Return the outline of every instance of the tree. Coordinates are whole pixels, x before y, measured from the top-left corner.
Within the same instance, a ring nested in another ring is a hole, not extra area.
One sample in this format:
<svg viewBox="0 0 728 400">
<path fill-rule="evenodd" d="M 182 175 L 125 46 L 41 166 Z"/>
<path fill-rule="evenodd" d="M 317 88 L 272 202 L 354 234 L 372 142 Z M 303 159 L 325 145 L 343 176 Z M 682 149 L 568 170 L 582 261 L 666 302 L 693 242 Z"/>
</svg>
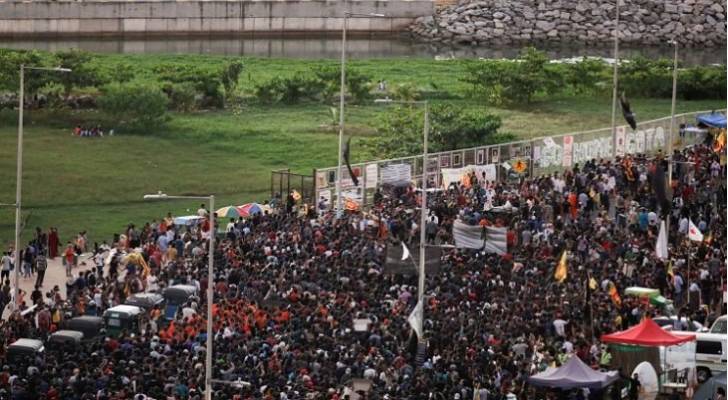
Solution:
<svg viewBox="0 0 728 400">
<path fill-rule="evenodd" d="M 502 102 L 519 104 L 530 103 L 536 95 L 542 93 L 546 94 L 553 93 L 561 88 L 561 76 L 556 69 L 549 64 L 549 60 L 544 53 L 531 47 L 523 50 L 518 60 L 510 61 L 502 61 L 496 60 L 476 61 L 469 63 L 466 67 L 467 72 L 461 80 L 472 85 L 475 92 L 481 95 L 486 101 L 497 104 Z"/>
<path fill-rule="evenodd" d="M 137 130 L 156 127 L 165 122 L 167 118 L 166 112 L 169 99 L 161 89 L 146 82 L 133 81 L 126 83 L 112 83 L 104 87 L 103 93 L 99 100 L 99 106 L 105 113 L 119 119 L 121 125 Z"/>
<path fill-rule="evenodd" d="M 28 66 L 47 66 L 49 65 L 41 52 L 34 50 L 18 50 L 0 49 L 0 91 L 8 91 L 14 93 L 18 93 L 19 89 L 19 73 L 21 64 Z M 33 97 L 41 87 L 52 81 L 51 74 L 45 73 L 38 74 L 32 70 L 25 70 L 25 95 L 26 101 L 32 102 Z"/>
<path fill-rule="evenodd" d="M 433 105 L 431 113 L 432 119 L 430 137 L 434 151 L 444 151 L 477 146 L 485 144 L 496 134 L 502 123 L 500 117 L 492 114 L 471 111 L 456 107 L 450 104 Z"/>
<path fill-rule="evenodd" d="M 439 104 L 431 106 L 430 115 L 429 150 L 434 152 L 451 150 L 495 143 L 508 138 L 508 136 L 498 136 L 497 132 L 501 125 L 500 117 L 491 114 L 464 110 L 451 104 Z M 423 116 L 424 112 L 421 107 L 409 106 L 401 106 L 393 108 L 384 114 L 377 124 L 377 128 L 379 135 L 365 142 L 371 156 L 378 158 L 386 158 L 411 156 L 422 152 L 423 138 Z"/>
<path fill-rule="evenodd" d="M 99 71 L 95 69 L 91 63 L 93 56 L 91 53 L 77 49 L 61 50 L 55 54 L 59 66 L 71 69 L 71 73 L 61 73 L 56 76 L 55 80 L 63 85 L 64 89 L 64 95 L 68 96 L 74 87 L 101 86 L 106 83 L 99 73 Z"/>
<path fill-rule="evenodd" d="M 232 98 L 237 87 L 239 81 L 239 77 L 242 72 L 244 68 L 242 61 L 238 60 L 226 64 L 223 68 L 221 75 L 221 79 L 225 92 L 226 98 Z"/>
</svg>

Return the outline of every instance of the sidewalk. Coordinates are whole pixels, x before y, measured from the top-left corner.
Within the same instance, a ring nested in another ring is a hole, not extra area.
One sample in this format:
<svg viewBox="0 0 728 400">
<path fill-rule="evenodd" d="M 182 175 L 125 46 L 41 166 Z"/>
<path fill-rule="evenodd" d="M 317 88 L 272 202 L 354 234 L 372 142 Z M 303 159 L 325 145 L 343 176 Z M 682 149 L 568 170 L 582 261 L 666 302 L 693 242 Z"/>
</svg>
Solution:
<svg viewBox="0 0 728 400">
<path fill-rule="evenodd" d="M 44 278 L 42 289 L 44 295 L 56 285 L 59 287 L 63 298 L 67 298 L 66 287 L 67 279 L 61 256 L 54 259 L 48 259 L 48 264 Z M 78 257 L 78 267 L 74 268 L 72 272 L 74 276 L 78 276 L 80 271 L 87 271 L 94 268 L 92 253 L 84 253 Z M 31 305 L 30 297 L 35 285 L 37 274 L 35 274 L 30 278 L 25 278 L 21 276 L 19 279 L 19 288 L 27 293 L 24 298 L 27 306 Z M 7 305 L 2 316 L 3 320 L 9 316 L 11 305 Z M 11 273 L 10 279 L 11 285 L 11 292 L 14 293 L 14 269 Z M 84 261 L 87 265 L 85 266 L 81 265 Z"/>
</svg>

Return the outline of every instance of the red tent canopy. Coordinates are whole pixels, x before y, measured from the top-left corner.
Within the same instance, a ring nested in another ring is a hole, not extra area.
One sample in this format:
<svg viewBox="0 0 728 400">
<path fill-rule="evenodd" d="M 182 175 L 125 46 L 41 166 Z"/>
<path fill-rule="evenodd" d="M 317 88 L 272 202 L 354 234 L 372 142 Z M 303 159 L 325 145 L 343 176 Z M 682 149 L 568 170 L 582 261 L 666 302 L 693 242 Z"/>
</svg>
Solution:
<svg viewBox="0 0 728 400">
<path fill-rule="evenodd" d="M 636 345 L 651 347 L 662 346 L 671 346 L 695 340 L 695 335 L 684 335 L 676 336 L 664 330 L 657 323 L 646 317 L 641 323 L 624 331 L 606 335 L 602 335 L 601 340 L 604 343 L 612 343 Z"/>
</svg>

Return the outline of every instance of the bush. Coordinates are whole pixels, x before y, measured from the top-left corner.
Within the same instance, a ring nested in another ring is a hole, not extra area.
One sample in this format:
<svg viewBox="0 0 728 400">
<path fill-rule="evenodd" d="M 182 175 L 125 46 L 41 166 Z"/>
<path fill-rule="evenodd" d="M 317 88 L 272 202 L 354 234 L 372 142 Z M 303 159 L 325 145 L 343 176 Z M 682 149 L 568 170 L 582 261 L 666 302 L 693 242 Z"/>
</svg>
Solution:
<svg viewBox="0 0 728 400">
<path fill-rule="evenodd" d="M 501 119 L 497 116 L 486 113 L 463 109 L 451 104 L 431 105 L 430 115 L 429 149 L 434 152 L 452 150 L 460 148 L 471 147 L 502 142 L 514 138 L 509 134 L 497 134 L 501 124 Z M 379 158 L 389 158 L 409 156 L 422 152 L 423 136 L 423 112 L 422 108 L 410 106 L 398 106 L 391 109 L 383 115 L 376 125 L 379 135 L 364 142 L 371 156 Z"/>
<path fill-rule="evenodd" d="M 547 56 L 533 48 L 528 48 L 523 50 L 518 60 L 512 61 L 504 61 L 492 60 L 471 62 L 466 65 L 467 74 L 462 80 L 467 83 L 471 84 L 476 95 L 480 95 L 486 102 L 497 104 L 504 102 L 517 104 L 530 103 L 537 94 L 553 94 L 562 88 L 562 74 L 558 72 L 559 66 L 549 65 Z"/>
<path fill-rule="evenodd" d="M 223 94 L 220 89 L 222 85 L 221 81 L 222 77 L 221 71 L 210 68 L 200 68 L 187 64 L 161 64 L 153 68 L 153 72 L 160 82 L 181 83 L 187 82 L 193 84 L 197 92 L 201 93 L 205 98 L 204 105 L 215 107 L 222 107 L 224 102 Z"/>
<path fill-rule="evenodd" d="M 725 65 L 721 66 L 700 66 L 678 71 L 678 94 L 683 98 L 687 100 L 712 99 L 726 99 L 726 84 Z"/>
<path fill-rule="evenodd" d="M 591 58 L 584 58 L 578 62 L 571 64 L 563 64 L 564 78 L 565 82 L 575 94 L 589 94 L 597 92 L 605 88 L 607 82 L 611 85 L 611 76 L 609 73 L 611 70 L 605 62 L 599 59 Z"/>
<path fill-rule="evenodd" d="M 166 84 L 163 90 L 169 99 L 171 108 L 177 111 L 186 112 L 193 111 L 196 107 L 196 100 L 197 92 L 193 83 L 189 82 L 181 82 L 183 83 Z"/>
<path fill-rule="evenodd" d="M 226 98 L 230 98 L 234 97 L 234 92 L 236 89 L 239 81 L 239 77 L 243 70 L 243 63 L 240 61 L 234 61 L 225 65 L 221 73 L 221 81 L 223 85 L 225 92 Z"/>
<path fill-rule="evenodd" d="M 166 121 L 167 117 L 166 111 L 169 100 L 161 89 L 146 82 L 133 81 L 128 83 L 113 83 L 106 86 L 98 102 L 101 110 L 107 114 L 112 115 L 120 120 L 121 125 L 133 129 L 147 129 L 158 126 Z"/>
</svg>

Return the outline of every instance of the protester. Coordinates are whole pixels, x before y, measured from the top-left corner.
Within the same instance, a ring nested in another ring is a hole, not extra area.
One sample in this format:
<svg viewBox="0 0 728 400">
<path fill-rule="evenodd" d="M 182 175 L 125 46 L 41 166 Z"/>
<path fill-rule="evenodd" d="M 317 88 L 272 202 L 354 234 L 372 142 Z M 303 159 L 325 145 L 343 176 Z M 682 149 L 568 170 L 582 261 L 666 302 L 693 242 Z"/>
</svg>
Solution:
<svg viewBox="0 0 728 400">
<path fill-rule="evenodd" d="M 726 216 L 725 167 L 713 175 L 712 164 L 718 157 L 709 147 L 697 146 L 680 154 L 695 165 L 677 170 L 673 190 L 679 205 L 669 209 L 655 197 L 650 179 L 642 179 L 658 161 L 635 158 L 627 170 L 622 163 L 593 160 L 560 174 L 492 183 L 477 175 L 427 196 L 431 214 L 425 227 L 419 226 L 418 192 L 410 187 L 378 191 L 376 207 L 365 213 L 348 213 L 341 219 L 318 204 L 319 214 L 296 212 L 290 197 L 271 206 L 271 212 L 218 226 L 214 276 L 207 276 L 207 239 L 212 231 L 209 220 L 191 228 L 173 225 L 171 217 L 138 230 L 131 223 L 108 254 L 108 274 L 96 267 L 68 269 L 70 277 L 65 299 L 55 287 L 32 314 L 13 313 L 0 327 L 0 336 L 6 345 L 21 337 L 38 337 L 61 328 L 65 318 L 102 311 L 119 304 L 136 292 L 161 291 L 174 284 L 192 285 L 199 293 L 180 306 L 170 322 L 159 308 L 151 310 L 138 331 L 84 342 L 77 351 L 61 351 L 48 346 L 45 361 L 3 362 L 9 379 L 0 379 L 0 388 L 18 398 L 126 399 L 138 394 L 152 399 L 201 399 L 204 390 L 206 335 L 214 335 L 214 378 L 233 383 L 214 386 L 216 399 L 343 399 L 350 392 L 345 388 L 353 379 L 366 378 L 372 383 L 369 399 L 471 399 L 476 389 L 481 399 L 538 399 L 552 396 L 527 385 L 527 377 L 574 356 L 595 367 L 613 368 L 611 354 L 599 342 L 600 335 L 638 324 L 640 317 L 664 312 L 623 294 L 628 286 L 662 287 L 664 296 L 675 300 L 695 284 L 696 306 L 680 308 L 681 315 L 707 325 L 725 311 L 721 300 L 723 288 L 705 288 L 704 283 L 725 274 Z M 407 320 L 417 301 L 417 278 L 414 267 L 408 274 L 393 274 L 385 263 L 386 249 L 401 240 L 415 253 L 422 227 L 430 244 L 444 245 L 439 269 L 425 277 L 424 346 L 419 346 Z M 452 228 L 457 218 L 475 226 L 507 227 L 508 253 L 503 255 L 453 248 Z M 658 260 L 654 249 L 660 226 L 654 220 L 669 219 L 669 260 Z M 710 240 L 690 244 L 679 230 L 683 216 L 701 226 Z M 213 332 L 206 332 L 206 285 L 215 285 Z M 560 284 L 554 278 L 554 269 L 566 250 L 567 276 Z M 365 330 L 354 329 L 354 320 L 368 320 Z M 197 215 L 214 219 L 202 204 Z"/>
</svg>

